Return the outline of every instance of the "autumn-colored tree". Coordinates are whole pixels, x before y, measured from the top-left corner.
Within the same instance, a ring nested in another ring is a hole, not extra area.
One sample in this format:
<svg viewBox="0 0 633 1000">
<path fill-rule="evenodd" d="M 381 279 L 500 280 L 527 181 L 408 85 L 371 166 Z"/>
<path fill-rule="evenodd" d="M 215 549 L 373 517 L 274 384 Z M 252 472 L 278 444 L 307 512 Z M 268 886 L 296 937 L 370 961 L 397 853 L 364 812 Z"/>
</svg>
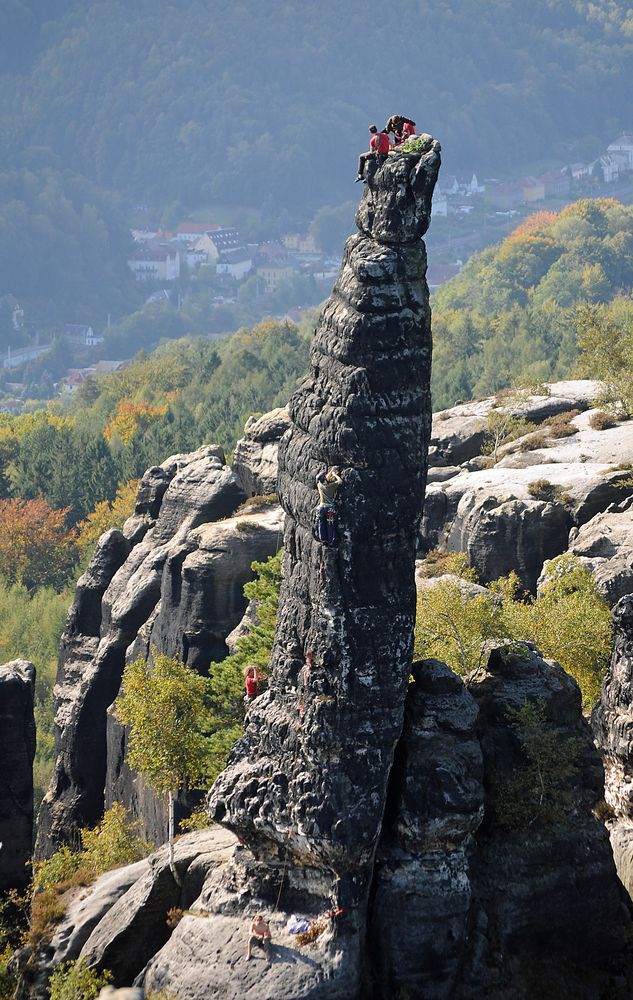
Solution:
<svg viewBox="0 0 633 1000">
<path fill-rule="evenodd" d="M 78 557 L 74 532 L 67 530 L 65 523 L 66 510 L 54 510 L 42 499 L 25 500 L 19 499 L 0 499 L 0 572 L 8 583 L 20 583 L 31 589 L 42 586 L 50 586 L 59 589 L 64 585 Z"/>
<path fill-rule="evenodd" d="M 152 422 L 166 413 L 168 408 L 167 404 L 155 405 L 143 402 L 135 402 L 125 399 L 119 402 L 116 414 L 104 428 L 104 438 L 110 443 L 116 436 L 125 444 L 129 444 L 137 430 L 145 430 Z"/>
</svg>

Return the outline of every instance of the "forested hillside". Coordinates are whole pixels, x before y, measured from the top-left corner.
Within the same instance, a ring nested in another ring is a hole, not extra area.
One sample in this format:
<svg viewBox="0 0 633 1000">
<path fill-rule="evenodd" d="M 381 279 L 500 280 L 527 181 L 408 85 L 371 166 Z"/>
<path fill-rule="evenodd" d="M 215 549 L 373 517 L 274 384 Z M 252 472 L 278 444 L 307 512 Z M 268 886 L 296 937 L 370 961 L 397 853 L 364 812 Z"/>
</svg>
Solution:
<svg viewBox="0 0 633 1000">
<path fill-rule="evenodd" d="M 588 307 L 602 305 L 598 319 L 605 330 L 610 321 L 621 328 L 623 311 L 628 317 L 633 283 L 633 208 L 607 198 L 574 202 L 559 213 L 539 212 L 525 220 L 501 243 L 473 256 L 460 273 L 435 294 L 433 319 L 434 353 L 433 381 L 435 410 L 445 408 L 460 400 L 487 395 L 518 380 L 534 384 L 549 379 L 566 378 L 578 371 L 579 337 L 586 333 Z M 608 376 L 607 365 L 601 363 L 600 373 L 585 364 L 584 374 L 594 377 Z"/>
<path fill-rule="evenodd" d="M 633 90 L 633 20 L 628 3 L 542 0 L 526 5 L 518 0 L 440 2 L 400 0 L 378 5 L 325 0 L 320 3 L 193 0 L 185 5 L 167 0 L 101 0 L 97 3 L 80 0 L 12 0 L 3 7 L 0 90 L 0 169 L 13 168 L 47 148 L 59 157 L 64 168 L 71 167 L 102 186 L 150 203 L 227 201 L 297 211 L 347 199 L 357 150 L 364 145 L 368 122 L 401 110 L 441 139 L 451 168 L 472 167 L 497 175 L 533 161 L 594 154 L 619 129 L 629 127 Z"/>
</svg>

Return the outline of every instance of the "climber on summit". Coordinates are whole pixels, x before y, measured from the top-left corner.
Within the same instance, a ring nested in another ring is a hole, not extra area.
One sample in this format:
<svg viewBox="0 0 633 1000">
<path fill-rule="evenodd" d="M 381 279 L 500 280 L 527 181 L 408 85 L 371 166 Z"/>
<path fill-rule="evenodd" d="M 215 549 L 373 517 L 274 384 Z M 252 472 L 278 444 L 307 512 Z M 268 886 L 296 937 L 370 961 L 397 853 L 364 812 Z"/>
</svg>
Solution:
<svg viewBox="0 0 633 1000">
<path fill-rule="evenodd" d="M 340 475 L 340 470 L 336 467 L 332 467 L 326 472 L 320 472 L 316 478 L 317 489 L 319 494 L 319 504 L 316 510 L 317 520 L 314 534 L 318 541 L 332 547 L 336 541 L 336 498 L 343 481 Z"/>
<path fill-rule="evenodd" d="M 404 142 L 411 136 L 416 134 L 416 123 L 413 121 L 401 115 L 391 115 L 387 122 L 384 131 L 387 133 L 393 134 L 396 147 Z"/>
<path fill-rule="evenodd" d="M 376 125 L 371 125 L 368 130 L 371 134 L 370 145 L 370 150 L 361 154 L 359 158 L 356 182 L 364 181 L 364 171 L 367 160 L 376 158 L 379 167 L 384 163 L 391 147 L 389 137 L 385 129 L 379 132 Z"/>
</svg>

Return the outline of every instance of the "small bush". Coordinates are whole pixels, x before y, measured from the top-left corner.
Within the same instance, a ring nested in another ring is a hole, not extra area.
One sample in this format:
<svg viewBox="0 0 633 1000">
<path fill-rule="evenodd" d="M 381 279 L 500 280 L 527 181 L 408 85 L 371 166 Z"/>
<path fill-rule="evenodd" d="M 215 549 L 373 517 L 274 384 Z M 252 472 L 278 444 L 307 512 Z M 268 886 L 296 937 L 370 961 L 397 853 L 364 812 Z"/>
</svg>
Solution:
<svg viewBox="0 0 633 1000">
<path fill-rule="evenodd" d="M 195 831 L 209 828 L 211 824 L 208 812 L 204 805 L 197 809 L 188 817 L 179 821 L 179 829 L 182 833 Z"/>
<path fill-rule="evenodd" d="M 0 1000 L 11 1000 L 14 996 L 17 983 L 15 975 L 9 971 L 8 965 L 13 953 L 11 946 L 7 943 L 0 951 Z"/>
<path fill-rule="evenodd" d="M 470 566 L 467 552 L 455 552 L 449 553 L 443 552 L 438 549 L 429 551 L 424 558 L 422 569 L 425 576 L 430 578 L 449 574 L 477 583 L 477 575 L 475 570 Z"/>
<path fill-rule="evenodd" d="M 38 890 L 45 890 L 69 881 L 74 876 L 81 864 L 81 852 L 72 850 L 69 846 L 62 846 L 49 858 L 43 861 L 34 863 L 33 872 L 33 889 Z"/>
<path fill-rule="evenodd" d="M 511 778 L 493 781 L 494 804 L 498 822 L 509 829 L 523 830 L 533 826 L 542 828 L 560 823 L 575 806 L 571 785 L 577 773 L 577 761 L 580 751 L 580 741 L 574 737 L 564 736 L 557 731 L 555 721 L 547 718 L 543 701 L 537 703 L 527 702 L 519 709 L 509 711 L 510 725 L 520 744 L 524 760 L 514 771 Z"/>
<path fill-rule="evenodd" d="M 100 823 L 93 830 L 85 829 L 81 832 L 83 852 L 80 856 L 82 864 L 96 877 L 107 871 L 133 863 L 148 855 L 153 849 L 153 845 L 138 836 L 138 822 L 128 823 L 125 807 L 119 802 L 114 802 L 112 806 L 104 815 Z"/>
<path fill-rule="evenodd" d="M 274 492 L 266 495 L 255 495 L 249 498 L 237 508 L 236 515 L 252 507 L 256 507 L 260 508 L 266 506 L 270 506 L 279 503 L 278 493 Z"/>
<path fill-rule="evenodd" d="M 527 452 L 540 449 L 547 447 L 548 441 L 548 437 L 541 431 L 536 431 L 521 440 L 516 449 L 521 452 Z"/>
<path fill-rule="evenodd" d="M 574 435 L 578 432 L 578 428 L 571 424 L 572 420 L 579 415 L 581 411 L 577 409 L 573 409 L 564 413 L 556 414 L 544 420 L 541 426 L 547 428 L 550 437 L 556 439 Z"/>
<path fill-rule="evenodd" d="M 89 967 L 81 960 L 63 963 L 52 973 L 50 980 L 50 1000 L 93 1000 L 97 998 L 102 988 L 110 983 L 112 979 L 112 973 L 107 970 L 99 973 Z"/>
<path fill-rule="evenodd" d="M 604 410 L 598 410 L 590 415 L 589 422 L 592 429 L 600 431 L 608 429 L 616 426 L 617 422 L 613 416 Z"/>
<path fill-rule="evenodd" d="M 550 501 L 554 499 L 555 495 L 555 486 L 548 480 L 542 478 L 528 483 L 527 489 L 529 494 L 535 499 L 545 501 Z"/>
</svg>

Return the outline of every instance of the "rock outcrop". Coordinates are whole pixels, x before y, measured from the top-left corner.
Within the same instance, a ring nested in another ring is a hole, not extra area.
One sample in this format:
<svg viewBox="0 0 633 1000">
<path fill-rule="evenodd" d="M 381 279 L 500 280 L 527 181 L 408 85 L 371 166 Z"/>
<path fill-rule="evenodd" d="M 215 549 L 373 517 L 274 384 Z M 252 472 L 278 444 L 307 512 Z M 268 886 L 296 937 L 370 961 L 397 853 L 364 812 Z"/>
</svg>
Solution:
<svg viewBox="0 0 633 1000">
<path fill-rule="evenodd" d="M 35 671 L 33 664 L 24 660 L 15 660 L 0 666 L 0 894 L 10 889 L 23 889 L 29 881 L 27 864 L 32 852 L 33 824 L 33 764 L 35 749 L 34 697 Z"/>
<path fill-rule="evenodd" d="M 463 404 L 434 415 L 429 480 L 420 537 L 423 550 L 466 551 L 483 583 L 515 569 L 525 586 L 534 592 L 544 562 L 565 551 L 577 531 L 613 504 L 619 504 L 631 491 L 629 483 L 633 458 L 633 429 L 626 423 L 601 431 L 591 426 L 594 410 L 588 409 L 600 390 L 599 382 L 564 382 L 551 384 L 548 395 L 520 393 Z M 515 440 L 505 441 L 501 431 L 495 453 L 482 456 L 481 451 L 491 449 L 490 417 L 502 423 L 506 417 L 528 420 L 537 428 Z M 609 568 L 602 566 L 605 592 L 609 593 Z"/>
<path fill-rule="evenodd" d="M 55 700 L 56 722 L 56 763 L 53 778 L 39 814 L 37 852 L 43 857 L 61 843 L 76 843 L 80 828 L 96 824 L 106 804 L 119 797 L 141 821 L 147 836 L 160 842 L 166 831 L 164 809 L 125 766 L 125 733 L 107 711 L 118 694 L 126 657 L 151 656 L 151 649 L 177 657 L 199 672 L 207 672 L 210 664 L 227 656 L 225 637 L 239 623 L 246 606 L 242 585 L 252 577 L 251 562 L 271 555 L 281 542 L 281 510 L 273 505 L 235 511 L 247 498 L 239 478 L 224 462 L 223 449 L 208 445 L 191 454 L 174 456 L 142 477 L 135 512 L 121 531 L 113 530 L 102 536 L 88 570 L 78 582 L 76 598 L 63 633 Z"/>
<path fill-rule="evenodd" d="M 609 668 L 603 682 L 599 699 L 592 713 L 591 723 L 597 746 L 602 754 L 605 770 L 605 798 L 610 814 L 609 825 L 615 860 L 620 878 L 629 893 L 633 898 L 633 593 L 621 598 L 612 610 L 615 633 L 614 648 Z"/>
<path fill-rule="evenodd" d="M 290 426 L 290 420 L 286 406 L 269 412 L 258 418 L 250 417 L 244 428 L 244 437 L 237 442 L 232 461 L 232 467 L 239 477 L 248 496 L 262 495 L 266 496 L 276 492 L 277 482 L 278 448 L 281 439 Z"/>
<path fill-rule="evenodd" d="M 578 529 L 571 529 L 569 549 L 591 570 L 600 590 L 612 606 L 616 604 L 620 598 L 633 593 L 633 496 L 629 496 L 626 500 L 609 506 Z"/>
</svg>

